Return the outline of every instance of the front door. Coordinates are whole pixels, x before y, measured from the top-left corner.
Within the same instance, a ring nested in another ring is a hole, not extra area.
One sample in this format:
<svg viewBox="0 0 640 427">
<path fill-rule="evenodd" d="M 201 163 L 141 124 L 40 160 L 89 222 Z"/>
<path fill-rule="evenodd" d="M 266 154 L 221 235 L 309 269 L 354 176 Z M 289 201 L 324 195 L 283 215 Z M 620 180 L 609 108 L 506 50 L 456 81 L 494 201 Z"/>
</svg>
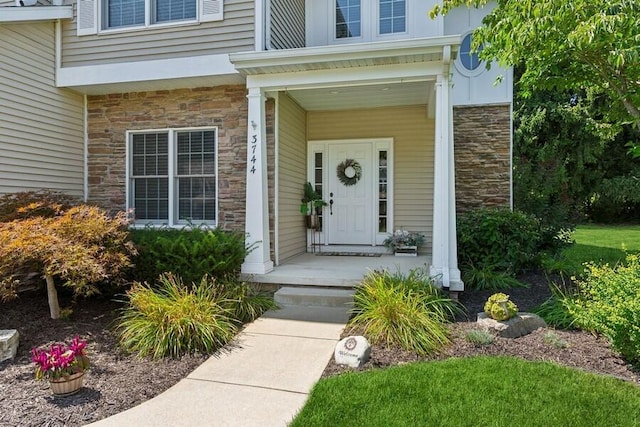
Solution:
<svg viewBox="0 0 640 427">
<path fill-rule="evenodd" d="M 373 143 L 367 142 L 356 143 L 332 143 L 328 145 L 328 185 L 325 189 L 325 200 L 329 200 L 329 206 L 325 209 L 326 235 L 328 244 L 374 245 L 374 219 L 375 209 L 373 188 L 374 180 Z"/>
</svg>

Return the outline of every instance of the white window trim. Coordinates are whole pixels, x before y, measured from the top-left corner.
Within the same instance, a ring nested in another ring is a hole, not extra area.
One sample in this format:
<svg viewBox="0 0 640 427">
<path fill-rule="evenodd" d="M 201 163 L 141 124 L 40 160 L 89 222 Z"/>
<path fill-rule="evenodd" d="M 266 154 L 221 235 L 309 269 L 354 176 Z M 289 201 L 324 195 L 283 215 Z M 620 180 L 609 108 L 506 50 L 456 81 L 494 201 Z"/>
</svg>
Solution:
<svg viewBox="0 0 640 427">
<path fill-rule="evenodd" d="M 217 227 L 219 222 L 219 163 L 218 154 L 219 130 L 218 126 L 208 126 L 206 127 L 167 128 L 136 130 L 126 131 L 126 165 L 125 170 L 126 178 L 125 183 L 126 205 L 127 212 L 135 207 L 133 205 L 131 183 L 132 179 L 132 165 L 133 157 L 131 152 L 132 146 L 132 135 L 138 134 L 161 133 L 167 132 L 168 136 L 168 168 L 169 172 L 168 181 L 168 192 L 169 196 L 168 211 L 168 217 L 167 221 L 152 220 L 146 220 L 134 221 L 131 227 L 135 228 L 156 227 L 183 228 L 191 222 L 176 219 L 177 204 L 175 184 L 177 173 L 175 159 L 177 154 L 176 149 L 176 134 L 179 132 L 202 131 L 215 131 L 215 145 L 214 149 L 215 155 L 215 221 L 204 221 L 198 222 L 192 221 L 193 226 L 203 225 L 213 228 Z"/>
</svg>

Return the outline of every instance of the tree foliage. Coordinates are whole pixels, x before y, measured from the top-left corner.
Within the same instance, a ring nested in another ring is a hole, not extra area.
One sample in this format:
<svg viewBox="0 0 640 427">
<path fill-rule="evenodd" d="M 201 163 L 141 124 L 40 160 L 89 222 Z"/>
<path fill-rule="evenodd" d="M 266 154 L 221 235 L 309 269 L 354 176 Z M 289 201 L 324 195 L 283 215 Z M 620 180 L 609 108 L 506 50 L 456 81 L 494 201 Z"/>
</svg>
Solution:
<svg viewBox="0 0 640 427">
<path fill-rule="evenodd" d="M 571 92 L 537 91 L 527 98 L 520 96 L 520 92 L 516 90 L 514 114 L 514 201 L 516 208 L 544 219 L 545 223 L 560 226 L 585 219 L 607 222 L 636 220 L 640 205 L 639 186 L 640 162 L 627 156 L 624 141 L 640 141 L 640 132 L 630 126 L 614 126 L 600 121 L 600 100 L 592 98 L 588 92 L 574 97 Z"/>
<path fill-rule="evenodd" d="M 0 223 L 0 288 L 4 288 L 4 295 L 15 285 L 15 271 L 24 270 L 25 266 L 39 270 L 47 282 L 51 318 L 58 318 L 60 313 L 54 281 L 59 278 L 78 295 L 91 295 L 99 292 L 97 284 L 109 279 L 115 279 L 123 268 L 130 264 L 129 255 L 136 251 L 127 240 L 128 236 L 126 229 L 127 220 L 124 212 L 112 218 L 99 208 L 80 204 L 52 217 L 36 216 L 14 221 Z"/>
<path fill-rule="evenodd" d="M 474 32 L 474 47 L 484 46 L 479 57 L 497 62 L 502 66 L 513 66 L 524 63 L 525 70 L 520 80 L 522 87 L 529 93 L 535 90 L 577 90 L 591 88 L 607 95 L 611 102 L 606 112 L 610 119 L 619 123 L 633 122 L 639 124 L 640 118 L 640 2 L 633 0 L 497 0 L 497 6 L 483 20 L 483 25 Z M 459 6 L 482 7 L 487 6 L 488 0 L 444 0 L 429 12 L 432 18 Z"/>
</svg>

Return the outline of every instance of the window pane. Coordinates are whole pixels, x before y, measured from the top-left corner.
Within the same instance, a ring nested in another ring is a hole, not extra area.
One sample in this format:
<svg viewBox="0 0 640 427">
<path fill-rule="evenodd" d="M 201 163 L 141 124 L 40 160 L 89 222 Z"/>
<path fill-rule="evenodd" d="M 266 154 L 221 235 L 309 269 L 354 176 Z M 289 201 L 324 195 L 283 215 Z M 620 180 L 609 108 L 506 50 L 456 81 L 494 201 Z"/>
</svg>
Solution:
<svg viewBox="0 0 640 427">
<path fill-rule="evenodd" d="M 108 17 L 107 28 L 113 28 L 127 26 L 144 25 L 145 21 L 145 0 L 107 0 L 107 13 Z"/>
<path fill-rule="evenodd" d="M 168 220 L 168 178 L 135 178 L 133 184 L 134 191 L 133 206 L 135 209 L 135 215 L 137 219 L 148 220 Z"/>
<path fill-rule="evenodd" d="M 177 182 L 178 192 L 177 199 L 178 219 L 182 221 L 215 221 L 216 189 L 216 182 L 215 171 L 216 167 L 215 148 L 215 131 L 191 131 L 189 132 L 179 132 L 177 148 L 178 155 L 177 168 Z"/>
<path fill-rule="evenodd" d="M 360 0 L 336 0 L 336 38 L 340 38 L 359 37 L 361 34 L 361 17 Z"/>
<path fill-rule="evenodd" d="M 480 61 L 478 55 L 479 52 L 472 52 L 471 46 L 472 42 L 472 34 L 467 34 L 463 39 L 460 48 L 459 54 L 461 63 L 467 70 L 472 71 L 476 69 L 480 65 Z"/>
<path fill-rule="evenodd" d="M 379 0 L 379 34 L 386 34 L 397 33 L 406 31 L 406 0 Z"/>
<path fill-rule="evenodd" d="M 168 143 L 168 135 L 159 133 L 157 134 L 137 134 L 132 136 L 132 145 L 131 149 L 132 155 L 132 176 L 154 176 L 158 175 L 165 176 L 168 174 L 168 159 L 166 154 Z"/>
<path fill-rule="evenodd" d="M 162 22 L 179 20 L 192 19 L 196 19 L 196 0 L 156 0 L 156 11 L 155 22 Z"/>
<path fill-rule="evenodd" d="M 180 178 L 178 186 L 179 188 L 178 204 L 179 220 L 215 220 L 215 178 Z"/>
</svg>

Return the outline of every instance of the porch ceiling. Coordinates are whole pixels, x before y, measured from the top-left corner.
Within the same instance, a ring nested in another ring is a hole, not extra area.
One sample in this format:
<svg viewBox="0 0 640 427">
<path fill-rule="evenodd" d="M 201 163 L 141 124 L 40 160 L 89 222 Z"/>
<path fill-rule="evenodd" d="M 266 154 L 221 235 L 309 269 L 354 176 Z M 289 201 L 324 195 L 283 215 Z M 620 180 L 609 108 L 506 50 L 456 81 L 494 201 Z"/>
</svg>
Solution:
<svg viewBox="0 0 640 427">
<path fill-rule="evenodd" d="M 342 87 L 310 89 L 292 90 L 286 91 L 298 104 L 308 111 L 346 110 L 351 109 L 409 105 L 427 105 L 434 91 L 434 81 L 417 81 L 419 82 L 395 83 Z"/>
</svg>

